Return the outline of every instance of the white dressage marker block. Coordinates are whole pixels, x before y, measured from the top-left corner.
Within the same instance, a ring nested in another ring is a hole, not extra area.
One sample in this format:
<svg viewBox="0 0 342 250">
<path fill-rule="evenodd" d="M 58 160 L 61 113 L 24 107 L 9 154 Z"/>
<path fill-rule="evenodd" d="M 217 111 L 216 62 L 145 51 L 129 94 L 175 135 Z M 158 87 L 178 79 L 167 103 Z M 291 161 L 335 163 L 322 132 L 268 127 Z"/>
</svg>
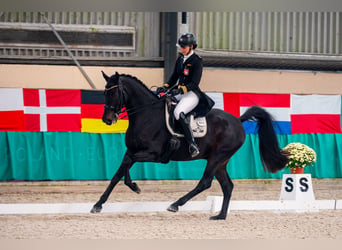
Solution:
<svg viewBox="0 0 342 250">
<path fill-rule="evenodd" d="M 312 201 L 316 201 L 315 200 L 312 183 L 311 174 L 284 174 L 282 179 L 282 183 L 280 197 L 280 201 L 296 201 L 297 204 L 301 204 L 298 208 L 294 208 L 292 204 L 287 202 L 288 205 L 285 206 L 279 211 L 288 212 L 295 210 L 295 212 L 309 212 L 318 211 L 317 205 Z M 298 207 L 298 205 L 295 206 Z"/>
<path fill-rule="evenodd" d="M 312 184 L 311 174 L 284 174 L 282 180 L 281 192 L 280 196 L 280 200 L 301 200 L 299 201 L 308 200 L 315 200 Z"/>
</svg>

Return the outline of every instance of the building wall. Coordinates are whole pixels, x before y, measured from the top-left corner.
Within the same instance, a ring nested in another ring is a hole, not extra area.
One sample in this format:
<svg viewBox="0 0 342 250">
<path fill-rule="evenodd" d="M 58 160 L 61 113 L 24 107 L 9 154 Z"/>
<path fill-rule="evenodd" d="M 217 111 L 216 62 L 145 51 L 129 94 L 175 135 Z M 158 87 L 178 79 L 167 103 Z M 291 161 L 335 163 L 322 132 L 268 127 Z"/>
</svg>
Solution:
<svg viewBox="0 0 342 250">
<path fill-rule="evenodd" d="M 235 92 L 269 93 L 283 93 L 306 94 L 342 94 L 342 73 L 336 73 L 313 72 L 297 71 L 280 71 L 258 70 L 239 70 L 207 68 L 203 74 L 202 87 L 208 91 Z"/>
<path fill-rule="evenodd" d="M 36 88 L 46 88 L 69 89 L 90 89 L 92 88 L 76 66 L 39 65 L 7 64 L 0 64 L 0 87 L 13 87 Z M 99 89 L 103 89 L 105 82 L 102 76 L 101 69 L 108 75 L 114 74 L 115 72 L 134 75 L 148 85 L 162 85 L 163 81 L 163 68 L 140 68 L 124 67 L 84 66 L 83 68 L 98 90 Z"/>
<path fill-rule="evenodd" d="M 286 93 L 309 94 L 342 94 L 342 73 L 336 73 L 313 72 L 301 71 L 281 71 L 259 70 L 245 70 L 214 68 L 205 68 L 202 76 L 201 87 L 204 91 L 217 92 L 242 92 L 265 93 Z M 0 87 L 50 88 L 79 89 L 92 89 L 76 66 L 31 65 L 5 64 L 0 65 Z M 104 85 L 104 79 L 102 78 L 101 69 L 109 75 L 113 74 L 117 71 L 121 73 L 134 75 L 145 83 L 149 87 L 162 85 L 164 74 L 163 68 L 144 68 L 122 67 L 85 66 L 83 68 L 98 89 L 103 89 Z"/>
<path fill-rule="evenodd" d="M 342 53 L 342 12 L 188 12 L 189 30 L 196 33 L 198 37 L 199 47 L 208 52 L 213 51 L 217 53 L 237 51 L 242 51 L 248 55 L 249 51 L 310 55 L 315 54 L 323 55 L 333 58 L 339 58 Z M 159 58 L 160 62 L 164 61 L 160 49 L 161 41 L 160 12 L 45 12 L 44 14 L 52 24 L 64 25 L 66 29 L 71 25 L 99 25 L 106 27 L 120 26 L 132 27 L 136 30 L 135 35 L 135 50 L 133 54 L 119 54 L 114 57 L 118 66 L 98 66 L 102 65 L 110 65 L 114 58 L 100 58 L 91 66 L 83 66 L 85 71 L 93 81 L 97 88 L 102 89 L 104 84 L 100 70 L 104 70 L 108 75 L 116 72 L 130 74 L 140 78 L 147 86 L 161 85 L 164 78 L 164 69 L 160 66 L 122 67 L 128 60 L 134 60 L 138 57 L 150 62 L 154 58 Z M 342 75 L 338 72 L 319 72 L 278 70 L 234 69 L 217 67 L 213 68 L 207 67 L 204 71 L 201 86 L 204 91 L 233 92 L 242 92 L 324 94 L 342 94 Z M 35 65 L 34 61 L 16 62 L 17 58 L 24 58 L 19 54 L 20 46 L 15 49 L 6 47 L 5 50 L 14 58 L 10 64 L 0 64 L 0 87 L 57 88 L 89 89 L 91 87 L 76 66 L 56 65 Z M 37 12 L 2 12 L 0 16 L 0 24 L 18 23 L 47 25 L 43 17 Z M 70 61 L 69 55 L 62 59 Z M 100 64 L 101 60 L 109 64 Z M 51 57 L 52 61 L 59 58 Z"/>
<path fill-rule="evenodd" d="M 342 12 L 189 12 L 190 30 L 198 35 L 199 47 L 205 49 L 220 49 L 232 51 L 247 51 L 262 52 L 285 53 L 316 54 L 335 55 L 342 54 Z"/>
<path fill-rule="evenodd" d="M 79 27 L 85 26 L 88 27 L 94 27 L 94 31 L 99 26 L 103 28 L 108 27 L 108 29 L 116 26 L 121 27 L 130 27 L 135 29 L 135 53 L 119 53 L 115 54 L 111 53 L 100 55 L 96 53 L 95 57 L 103 57 L 104 60 L 107 57 L 142 57 L 151 58 L 160 57 L 160 12 L 82 12 L 70 11 L 68 12 L 43 12 L 44 15 L 52 25 L 57 25 L 65 27 L 65 30 L 68 30 L 68 26 Z M 49 27 L 43 16 L 38 12 L 2 12 L 0 16 L 0 24 L 4 25 L 13 24 L 22 24 L 43 25 Z M 20 51 L 18 46 L 13 46 L 9 45 L 8 49 L 9 51 L 6 56 L 11 57 L 15 57 Z M 75 57 L 82 57 L 82 53 L 78 54 L 75 52 Z M 46 57 L 46 55 L 42 53 L 39 57 Z M 120 52 L 120 50 L 113 49 L 113 52 Z M 100 49 L 105 50 L 106 48 L 102 46 Z M 1 44 L 1 33 L 0 35 L 0 46 Z"/>
</svg>

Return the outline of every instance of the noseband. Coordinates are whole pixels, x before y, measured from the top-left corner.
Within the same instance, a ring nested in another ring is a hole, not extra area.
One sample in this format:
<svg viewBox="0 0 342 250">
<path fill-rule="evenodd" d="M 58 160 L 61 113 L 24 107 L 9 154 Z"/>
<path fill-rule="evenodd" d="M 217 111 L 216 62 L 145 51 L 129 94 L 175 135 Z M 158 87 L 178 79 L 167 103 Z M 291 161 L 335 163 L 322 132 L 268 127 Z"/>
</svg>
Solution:
<svg viewBox="0 0 342 250">
<path fill-rule="evenodd" d="M 121 84 L 117 84 L 119 85 L 115 85 L 108 88 L 105 88 L 105 96 L 107 92 L 116 88 L 119 88 L 119 103 L 118 108 L 117 110 L 114 106 L 105 104 L 104 107 L 106 109 L 108 109 L 114 112 L 114 116 L 116 117 L 116 120 L 122 112 L 123 113 L 122 109 L 124 101 L 124 94 L 123 89 Z"/>
</svg>

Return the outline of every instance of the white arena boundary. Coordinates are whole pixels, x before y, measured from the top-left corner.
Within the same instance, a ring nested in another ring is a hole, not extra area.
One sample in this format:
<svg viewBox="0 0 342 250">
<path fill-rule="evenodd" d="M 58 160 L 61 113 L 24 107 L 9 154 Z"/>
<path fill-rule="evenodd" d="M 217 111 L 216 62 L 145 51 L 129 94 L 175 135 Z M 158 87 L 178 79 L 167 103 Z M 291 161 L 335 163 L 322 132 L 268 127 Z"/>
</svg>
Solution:
<svg viewBox="0 0 342 250">
<path fill-rule="evenodd" d="M 265 200 L 248 200 L 238 201 L 232 200 L 230 204 L 230 211 L 262 211 L 285 212 L 316 212 L 320 210 L 331 210 L 342 209 L 342 200 L 315 200 L 311 201 Z M 0 204 L 0 215 L 11 214 L 82 214 L 89 213 L 94 203 L 38 203 L 34 204 L 30 203 L 20 203 L 16 204 Z M 102 213 L 122 213 L 155 212 L 161 212 L 166 211 L 167 207 L 173 202 L 119 202 L 115 203 L 104 203 Z M 183 206 L 179 208 L 179 211 L 200 211 L 210 213 L 212 213 L 220 211 L 223 198 L 222 196 L 209 196 L 206 201 L 190 201 Z"/>
</svg>

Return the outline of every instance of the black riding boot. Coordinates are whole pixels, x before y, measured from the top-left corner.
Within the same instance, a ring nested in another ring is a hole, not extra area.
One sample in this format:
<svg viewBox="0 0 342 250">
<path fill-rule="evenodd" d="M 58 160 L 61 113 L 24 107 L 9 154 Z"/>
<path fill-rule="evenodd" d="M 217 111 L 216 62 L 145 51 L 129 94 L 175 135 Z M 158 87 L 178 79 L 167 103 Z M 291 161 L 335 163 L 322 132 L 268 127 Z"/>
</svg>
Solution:
<svg viewBox="0 0 342 250">
<path fill-rule="evenodd" d="M 180 115 L 180 119 L 179 120 L 182 127 L 184 133 L 185 139 L 189 145 L 189 151 L 192 157 L 196 157 L 200 152 L 199 153 L 199 149 L 195 142 L 192 131 L 191 130 L 190 125 L 188 120 L 184 114 L 185 113 L 181 113 Z"/>
</svg>

